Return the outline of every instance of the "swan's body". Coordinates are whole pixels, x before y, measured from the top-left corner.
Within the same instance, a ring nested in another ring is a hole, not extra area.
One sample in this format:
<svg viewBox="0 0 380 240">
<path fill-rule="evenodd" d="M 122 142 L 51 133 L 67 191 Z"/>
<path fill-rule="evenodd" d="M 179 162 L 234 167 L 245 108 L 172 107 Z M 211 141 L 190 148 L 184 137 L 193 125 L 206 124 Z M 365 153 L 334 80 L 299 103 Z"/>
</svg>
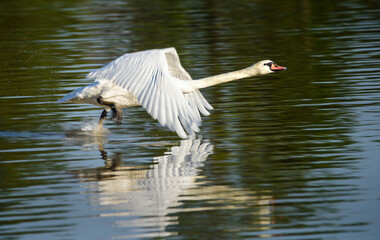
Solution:
<svg viewBox="0 0 380 240">
<path fill-rule="evenodd" d="M 96 79 L 93 83 L 69 93 L 58 102 L 90 103 L 105 108 L 99 121 L 99 127 L 103 123 L 108 111 L 113 110 L 113 119 L 120 123 L 122 116 L 121 108 L 125 108 L 142 105 L 152 117 L 176 133 L 182 138 L 186 138 L 187 134 L 192 134 L 198 131 L 201 123 L 200 113 L 207 116 L 212 107 L 198 90 L 203 88 L 226 82 L 243 78 L 266 74 L 286 69 L 269 60 L 263 60 L 247 68 L 237 71 L 218 75 L 194 81 L 181 65 L 177 52 L 174 48 L 165 48 L 126 54 L 97 70 L 91 72 L 87 75 L 87 79 Z"/>
</svg>

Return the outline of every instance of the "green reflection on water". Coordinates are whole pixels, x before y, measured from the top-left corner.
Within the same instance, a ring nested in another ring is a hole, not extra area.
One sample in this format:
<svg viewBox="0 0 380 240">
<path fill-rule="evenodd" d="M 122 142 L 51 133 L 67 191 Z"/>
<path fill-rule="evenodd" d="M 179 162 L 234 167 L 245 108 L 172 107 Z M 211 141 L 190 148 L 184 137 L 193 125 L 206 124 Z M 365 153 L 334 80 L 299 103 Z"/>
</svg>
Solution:
<svg viewBox="0 0 380 240">
<path fill-rule="evenodd" d="M 238 238 L 288 235 L 297 237 L 310 236 L 320 237 L 319 233 L 344 238 L 346 232 L 367 230 L 366 226 L 370 222 L 346 217 L 340 209 L 344 202 L 358 202 L 356 181 L 358 177 L 356 163 L 367 156 L 356 144 L 357 138 L 352 137 L 358 124 L 356 109 L 376 103 L 376 98 L 369 99 L 369 93 L 376 93 L 377 69 L 367 65 L 380 59 L 375 55 L 378 36 L 377 1 L 281 1 L 177 1 L 126 1 L 110 2 L 96 1 L 1 1 L 0 6 L 0 102 L 1 175 L 5 180 L 0 185 L 5 194 L 1 200 L 1 212 L 15 217 L 20 216 L 18 221 L 1 220 L 4 226 L 11 227 L 8 236 L 27 236 L 27 232 L 60 231 L 76 236 L 72 229 L 82 224 L 76 219 L 83 218 L 96 225 L 91 206 L 79 217 L 75 212 L 81 205 L 71 199 L 83 198 L 82 186 L 67 170 L 86 170 L 107 166 L 96 148 L 84 152 L 85 143 L 97 144 L 95 140 L 81 139 L 67 144 L 66 125 L 99 118 L 100 111 L 90 106 L 76 105 L 58 105 L 54 102 L 63 94 L 88 83 L 84 79 L 85 74 L 126 52 L 173 46 L 177 48 L 183 64 L 194 78 L 198 78 L 243 68 L 259 60 L 269 58 L 289 69 L 279 74 L 233 82 L 202 91 L 215 109 L 210 117 L 204 118 L 202 135 L 214 145 L 215 149 L 198 173 L 200 178 L 192 191 L 188 191 L 172 213 L 177 222 L 168 225 L 166 231 L 175 233 L 184 238 L 199 237 Z M 152 157 L 160 156 L 168 147 L 178 145 L 178 139 L 155 123 L 142 109 L 125 110 L 127 118 L 121 127 L 109 125 L 110 134 L 104 148 L 112 155 L 121 155 L 121 163 L 133 168 L 143 162 L 143 168 L 153 167 Z M 68 202 L 58 206 L 59 215 L 50 201 L 45 213 L 28 212 L 30 216 L 45 215 L 29 224 L 24 215 L 17 215 L 16 210 L 25 211 L 43 206 L 45 200 Z M 51 217 L 58 220 L 48 230 L 41 227 Z M 25 232 L 18 231 L 13 224 L 25 224 Z M 112 236 L 121 236 L 126 233 L 121 226 Z M 54 227 L 74 221 L 62 230 Z M 358 84 L 362 80 L 367 81 L 365 86 Z M 96 185 L 100 179 L 90 179 Z"/>
</svg>

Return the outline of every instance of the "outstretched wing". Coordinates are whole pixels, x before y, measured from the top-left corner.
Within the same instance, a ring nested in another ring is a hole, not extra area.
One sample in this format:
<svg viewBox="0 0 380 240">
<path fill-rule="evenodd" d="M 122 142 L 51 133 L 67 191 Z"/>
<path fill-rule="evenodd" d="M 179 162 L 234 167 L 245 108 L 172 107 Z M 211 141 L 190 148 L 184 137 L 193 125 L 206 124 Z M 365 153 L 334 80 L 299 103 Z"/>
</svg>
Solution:
<svg viewBox="0 0 380 240">
<path fill-rule="evenodd" d="M 192 80 L 191 76 L 188 73 L 182 66 L 180 62 L 179 56 L 174 48 L 169 48 L 165 53 L 166 58 L 168 63 L 168 66 L 170 75 L 176 78 L 183 80 Z M 198 111 L 196 111 L 200 119 L 199 111 L 205 116 L 208 116 L 210 113 L 206 110 L 212 110 L 213 108 L 207 101 L 200 92 L 201 91 L 197 90 L 196 91 L 189 93 L 185 94 L 186 99 L 193 109 L 197 109 Z"/>
<path fill-rule="evenodd" d="M 182 94 L 180 86 L 181 82 L 177 79 L 187 80 L 191 80 L 190 75 L 185 71 L 181 65 L 177 54 L 175 48 L 168 48 L 166 49 L 158 49 L 126 54 L 122 56 L 101 68 L 88 74 L 87 78 L 95 79 L 95 81 L 105 80 L 110 81 L 131 92 L 152 117 L 158 120 L 161 124 L 166 126 L 171 130 L 176 132 L 182 138 L 186 138 L 187 134 L 192 134 L 198 130 L 201 123 L 199 111 L 206 115 L 208 114 L 207 109 L 213 109 L 203 97 L 199 91 L 187 94 Z"/>
</svg>

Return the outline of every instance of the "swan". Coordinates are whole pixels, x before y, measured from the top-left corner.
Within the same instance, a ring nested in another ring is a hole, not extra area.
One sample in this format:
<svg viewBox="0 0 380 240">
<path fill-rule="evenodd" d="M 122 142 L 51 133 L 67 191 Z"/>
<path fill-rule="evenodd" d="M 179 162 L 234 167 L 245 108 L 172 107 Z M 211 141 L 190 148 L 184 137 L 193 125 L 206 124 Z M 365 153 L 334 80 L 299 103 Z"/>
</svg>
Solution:
<svg viewBox="0 0 380 240">
<path fill-rule="evenodd" d="M 94 79 L 94 82 L 69 93 L 57 102 L 88 103 L 104 108 L 98 123 L 98 129 L 101 129 L 108 112 L 112 111 L 112 120 L 120 124 L 122 119 L 122 108 L 141 106 L 155 119 L 162 125 L 167 127 L 184 139 L 198 131 L 201 124 L 201 115 L 208 116 L 213 108 L 198 90 L 218 84 L 244 78 L 272 73 L 286 69 L 286 67 L 279 66 L 270 60 L 263 60 L 244 69 L 197 80 L 193 80 L 189 74 L 181 65 L 176 49 L 172 47 L 170 48 L 148 50 L 132 53 L 127 53 L 104 66 L 87 74 L 86 79 Z"/>
</svg>

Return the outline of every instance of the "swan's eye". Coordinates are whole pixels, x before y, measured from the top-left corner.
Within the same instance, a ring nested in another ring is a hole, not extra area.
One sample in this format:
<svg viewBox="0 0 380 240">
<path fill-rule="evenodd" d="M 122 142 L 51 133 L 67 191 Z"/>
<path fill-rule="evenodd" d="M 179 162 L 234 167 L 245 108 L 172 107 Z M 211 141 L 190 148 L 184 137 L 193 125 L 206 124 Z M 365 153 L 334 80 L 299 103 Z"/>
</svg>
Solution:
<svg viewBox="0 0 380 240">
<path fill-rule="evenodd" d="M 267 62 L 269 63 L 264 63 L 264 66 L 269 66 L 270 68 L 273 63 L 274 62 L 272 62 Z"/>
</svg>

